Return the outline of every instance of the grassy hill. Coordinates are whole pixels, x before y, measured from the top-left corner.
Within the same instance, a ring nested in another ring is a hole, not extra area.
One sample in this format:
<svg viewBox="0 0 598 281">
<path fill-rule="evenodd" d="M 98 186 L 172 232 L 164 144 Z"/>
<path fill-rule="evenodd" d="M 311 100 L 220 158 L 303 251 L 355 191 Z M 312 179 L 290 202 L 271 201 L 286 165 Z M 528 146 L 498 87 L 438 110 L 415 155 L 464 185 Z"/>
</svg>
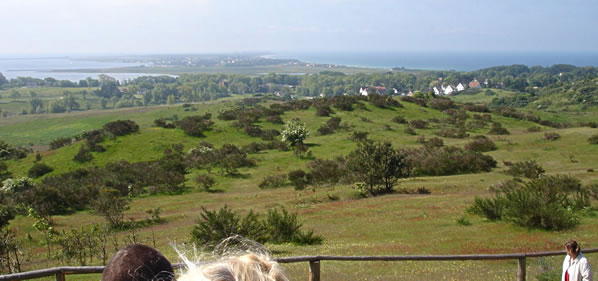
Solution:
<svg viewBox="0 0 598 281">
<path fill-rule="evenodd" d="M 225 205 L 244 214 L 253 209 L 259 212 L 281 206 L 298 213 L 305 229 L 311 229 L 325 238 L 323 245 L 265 244 L 277 256 L 314 255 L 398 255 L 504 253 L 561 249 L 563 242 L 574 237 L 585 247 L 597 247 L 598 235 L 594 228 L 598 221 L 595 211 L 588 211 L 577 228 L 556 232 L 525 228 L 504 222 L 492 222 L 464 213 L 475 197 L 489 195 L 488 187 L 512 177 L 505 174 L 504 161 L 536 160 L 551 174 L 569 174 L 579 179 L 585 184 L 598 182 L 598 174 L 589 169 L 598 169 L 598 146 L 587 144 L 586 139 L 598 131 L 591 128 L 554 129 L 529 122 L 491 114 L 493 122 L 501 122 L 511 135 L 489 136 L 499 148 L 489 153 L 498 163 L 498 167 L 487 173 L 414 177 L 400 180 L 397 188 L 411 190 L 424 186 L 431 194 L 393 194 L 369 198 L 360 198 L 352 184 L 313 186 L 297 191 L 290 184 L 276 189 L 261 189 L 257 187 L 265 176 L 287 173 L 297 169 L 307 170 L 307 164 L 313 159 L 328 159 L 347 154 L 358 146 L 349 137 L 355 131 L 368 132 L 370 139 L 390 142 L 396 147 L 419 148 L 418 137 L 435 137 L 449 115 L 441 111 L 407 102 L 401 102 L 404 107 L 379 108 L 368 102 L 361 102 L 365 105 L 348 112 L 333 108 L 335 117 L 339 117 L 348 128 L 329 135 L 319 135 L 316 130 L 331 117 L 318 117 L 314 108 L 287 111 L 281 116 L 284 121 L 297 118 L 305 122 L 311 134 L 305 141 L 313 157 L 299 158 L 290 151 L 266 150 L 248 156 L 256 161 L 255 167 L 240 168 L 238 176 L 232 177 L 220 174 L 217 169 L 212 170 L 218 192 L 205 192 L 191 179 L 207 170 L 189 169 L 185 184 L 190 189 L 179 195 L 143 195 L 133 200 L 125 216 L 140 221 L 147 217 L 146 210 L 161 207 L 164 223 L 137 229 L 134 236 L 139 241 L 154 245 L 173 260 L 177 258 L 169 242 L 183 243 L 191 240 L 190 232 L 202 208 L 215 209 Z M 235 107 L 240 98 L 230 100 L 194 105 L 196 111 L 178 106 L 63 115 L 58 117 L 34 119 L 21 119 L 17 122 L 0 124 L 0 139 L 15 143 L 47 144 L 52 138 L 75 135 L 81 131 L 100 128 L 104 123 L 118 119 L 132 119 L 142 127 L 137 133 L 104 141 L 105 152 L 92 152 L 93 160 L 85 165 L 72 160 L 83 143 L 79 142 L 54 150 L 41 153 L 43 162 L 55 169 L 45 177 L 81 168 L 123 160 L 131 162 L 156 160 L 173 144 L 184 144 L 184 152 L 206 141 L 219 148 L 224 142 L 240 146 L 262 141 L 232 126 L 233 122 L 216 119 L 218 112 Z M 322 278 L 328 280 L 406 279 L 417 275 L 417 280 L 513 280 L 516 273 L 516 263 L 509 261 L 491 262 L 442 262 L 352 263 L 326 262 L 322 264 Z M 28 217 L 18 216 L 9 226 L 16 229 L 30 258 L 23 269 L 44 268 L 61 263 L 57 260 L 47 261 L 43 247 L 38 245 L 42 235 L 31 227 L 34 220 Z M 153 120 L 177 115 L 178 119 L 207 112 L 213 113 L 214 127 L 201 138 L 187 136 L 181 130 L 152 127 Z M 103 222 L 102 218 L 86 210 L 67 215 L 55 216 L 57 230 L 62 230 Z M 528 275 L 532 277 L 549 267 L 559 272 L 561 257 L 528 261 Z M 26 159 L 6 161 L 14 176 L 25 176 L 36 158 L 32 153 Z M 477 135 L 487 135 L 490 125 L 470 131 L 467 138 L 442 138 L 445 145 L 462 147 Z M 416 129 L 417 136 L 404 133 L 408 125 L 391 121 L 398 116 L 411 120 L 428 120 L 430 129 Z M 293 280 L 306 278 L 308 269 L 307 263 L 284 266 Z M 283 126 L 260 119 L 256 124 L 263 129 L 281 130 Z M 562 137 L 555 141 L 544 140 L 544 132 L 556 132 Z M 131 231 L 122 231 L 115 236 L 121 241 L 132 238 Z M 96 280 L 97 276 L 80 276 L 77 280 Z M 541 132 L 527 132 L 531 126 L 540 126 Z M 458 219 L 468 220 L 472 225 L 457 224 Z M 33 237 L 33 242 L 25 239 L 27 232 Z M 278 102 L 269 100 L 260 104 L 267 105 Z M 597 260 L 598 256 L 590 255 L 589 260 Z M 510 95 L 507 91 L 498 95 Z"/>
</svg>

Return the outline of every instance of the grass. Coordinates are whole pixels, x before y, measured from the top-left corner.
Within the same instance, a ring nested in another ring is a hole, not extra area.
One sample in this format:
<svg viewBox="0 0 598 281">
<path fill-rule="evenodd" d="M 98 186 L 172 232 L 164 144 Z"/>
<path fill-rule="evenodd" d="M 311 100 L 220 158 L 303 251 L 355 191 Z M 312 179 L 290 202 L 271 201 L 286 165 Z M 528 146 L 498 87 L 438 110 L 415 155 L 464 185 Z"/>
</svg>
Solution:
<svg viewBox="0 0 598 281">
<path fill-rule="evenodd" d="M 590 215 L 584 216 L 580 225 L 567 231 L 553 232 L 526 229 L 503 222 L 490 222 L 468 215 L 469 227 L 456 223 L 476 196 L 487 196 L 489 186 L 510 178 L 502 172 L 506 169 L 501 161 L 537 160 L 549 174 L 563 173 L 570 174 L 587 184 L 598 182 L 598 174 L 586 170 L 598 168 L 598 145 L 590 145 L 584 140 L 597 132 L 594 128 L 572 128 L 556 130 L 561 136 L 558 141 L 544 141 L 544 132 L 555 130 L 544 126 L 542 132 L 530 133 L 526 131 L 533 123 L 492 115 L 493 120 L 501 122 L 512 134 L 505 136 L 490 136 L 497 144 L 498 150 L 489 153 L 499 162 L 499 167 L 488 173 L 402 179 L 397 187 L 412 189 L 424 187 L 431 191 L 430 195 L 394 194 L 373 198 L 355 200 L 355 190 L 349 185 L 312 187 L 296 192 L 291 186 L 275 189 L 261 190 L 257 186 L 264 176 L 305 168 L 309 160 L 294 157 L 292 152 L 265 151 L 249 156 L 257 161 L 257 167 L 239 169 L 242 177 L 225 177 L 212 170 L 219 193 L 202 192 L 191 180 L 186 181 L 191 190 L 179 195 L 144 196 L 134 200 L 125 217 L 139 220 L 147 217 L 146 210 L 160 207 L 166 223 L 141 229 L 138 234 L 141 241 L 152 245 L 152 232 L 156 237 L 156 247 L 173 261 L 178 261 L 176 254 L 168 244 L 189 242 L 191 229 L 202 207 L 213 209 L 226 205 L 245 214 L 251 209 L 263 213 L 268 209 L 281 206 L 297 212 L 305 227 L 325 237 L 323 245 L 305 246 L 266 244 L 276 256 L 321 255 L 375 255 L 476 254 L 527 252 L 561 249 L 564 241 L 575 238 L 586 248 L 596 248 L 598 217 Z M 260 140 L 230 126 L 230 121 L 215 120 L 214 130 L 201 139 L 185 136 L 177 129 L 169 130 L 150 127 L 156 117 L 216 112 L 230 104 L 217 102 L 196 105 L 197 112 L 184 112 L 180 106 L 150 108 L 146 111 L 117 110 L 95 115 L 67 115 L 46 120 L 21 119 L 13 124 L 2 124 L 0 133 L 17 142 L 43 141 L 58 135 L 70 133 L 59 129 L 61 123 L 72 122 L 80 126 L 73 130 L 100 128 L 105 120 L 133 119 L 143 127 L 139 133 L 102 142 L 107 149 L 105 153 L 94 153 L 93 165 L 102 165 L 115 160 L 144 161 L 159 158 L 163 149 L 174 143 L 183 143 L 187 149 L 205 140 L 219 147 L 223 142 L 241 145 Z M 452 262 L 365 262 L 322 262 L 322 278 L 328 280 L 377 279 L 444 280 L 512 280 L 516 277 L 516 261 L 456 261 Z M 406 135 L 403 131 L 406 127 L 390 120 L 397 115 L 412 119 L 446 118 L 445 113 L 404 102 L 404 108 L 382 109 L 367 105 L 367 110 L 339 111 L 335 113 L 354 130 L 369 132 L 372 139 L 390 141 L 396 146 L 417 147 L 417 136 Z M 305 141 L 315 157 L 327 159 L 347 153 L 356 147 L 355 143 L 349 140 L 350 131 L 341 130 L 331 135 L 317 136 L 317 129 L 329 117 L 316 117 L 314 109 L 288 112 L 281 117 L 285 120 L 297 117 L 306 123 L 312 135 Z M 43 161 L 56 169 L 53 173 L 60 173 L 78 166 L 71 160 L 80 143 L 43 154 Z M 65 229 L 102 222 L 102 218 L 86 210 L 67 216 L 56 216 L 57 229 Z M 59 265 L 58 261 L 46 261 L 44 249 L 35 242 L 26 246 L 32 253 L 32 259 L 24 269 L 43 268 Z M 29 232 L 37 242 L 41 235 L 31 227 L 32 219 L 19 216 L 10 224 L 22 237 Z M 284 265 L 292 280 L 307 278 L 307 263 Z M 23 160 L 9 162 L 10 171 L 23 176 L 33 163 L 33 155 Z M 538 260 L 528 259 L 528 277 L 532 278 L 541 271 Z M 470 139 L 443 139 L 446 145 L 463 146 Z M 558 272 L 562 256 L 546 259 Z M 437 128 L 417 130 L 418 135 L 433 136 Z M 261 127 L 280 129 L 281 125 L 262 122 Z M 96 276 L 77 276 L 76 280 L 98 280 Z M 40 136 L 35 136 L 33 126 L 39 122 Z M 187 178 L 191 179 L 195 174 L 206 171 L 191 170 Z M 123 232 L 116 236 L 121 240 L 131 234 Z M 597 262 L 598 255 L 590 254 L 590 262 Z M 472 134 L 485 134 L 490 126 Z M 330 195 L 338 196 L 339 200 L 330 200 Z"/>
</svg>

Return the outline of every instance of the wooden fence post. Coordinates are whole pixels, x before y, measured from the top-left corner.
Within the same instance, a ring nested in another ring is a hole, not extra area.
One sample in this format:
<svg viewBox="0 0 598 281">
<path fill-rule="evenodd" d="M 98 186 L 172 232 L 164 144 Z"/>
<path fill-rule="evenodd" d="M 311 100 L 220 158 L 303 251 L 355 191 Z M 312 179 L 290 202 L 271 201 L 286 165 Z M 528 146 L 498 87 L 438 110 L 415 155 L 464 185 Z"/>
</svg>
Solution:
<svg viewBox="0 0 598 281">
<path fill-rule="evenodd" d="M 518 259 L 518 280 L 521 281 L 525 281 L 526 279 L 526 258 L 524 257 L 522 257 Z"/>
<path fill-rule="evenodd" d="M 320 261 L 318 260 L 314 261 L 310 261 L 310 274 L 309 281 L 320 281 Z"/>
<path fill-rule="evenodd" d="M 58 272 L 57 274 L 56 272 L 56 281 L 64 281 L 66 280 L 65 275 L 66 274 L 62 272 Z"/>
</svg>

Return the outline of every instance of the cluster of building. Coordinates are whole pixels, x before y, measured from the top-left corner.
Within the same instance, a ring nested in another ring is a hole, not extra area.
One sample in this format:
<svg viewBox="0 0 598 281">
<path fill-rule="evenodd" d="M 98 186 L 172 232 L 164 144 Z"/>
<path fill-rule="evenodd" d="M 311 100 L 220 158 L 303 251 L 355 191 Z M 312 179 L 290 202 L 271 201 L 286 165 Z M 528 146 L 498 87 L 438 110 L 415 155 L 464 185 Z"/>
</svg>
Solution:
<svg viewBox="0 0 598 281">
<path fill-rule="evenodd" d="M 462 82 L 457 85 L 449 84 L 442 83 L 442 79 L 439 79 L 440 84 L 431 88 L 424 89 L 423 93 L 432 91 L 438 96 L 444 96 L 463 91 L 469 88 L 476 89 L 482 89 L 482 84 L 475 78 L 468 83 L 466 82 Z M 381 86 L 376 86 L 374 87 L 362 87 L 359 89 L 359 93 L 364 96 L 367 96 L 375 92 L 377 94 L 391 94 L 405 96 L 413 96 L 414 94 L 412 90 L 407 93 L 399 93 L 398 89 L 392 88 L 388 88 Z M 486 79 L 483 83 L 487 86 L 489 81 Z"/>
<path fill-rule="evenodd" d="M 450 95 L 454 93 L 463 91 L 469 88 L 476 89 L 481 89 L 482 87 L 481 83 L 474 78 L 471 82 L 467 83 L 460 83 L 456 86 L 451 84 L 447 85 L 443 83 L 432 88 L 435 94 L 439 96 Z M 488 85 L 488 81 L 487 78 L 484 82 L 485 85 Z"/>
</svg>

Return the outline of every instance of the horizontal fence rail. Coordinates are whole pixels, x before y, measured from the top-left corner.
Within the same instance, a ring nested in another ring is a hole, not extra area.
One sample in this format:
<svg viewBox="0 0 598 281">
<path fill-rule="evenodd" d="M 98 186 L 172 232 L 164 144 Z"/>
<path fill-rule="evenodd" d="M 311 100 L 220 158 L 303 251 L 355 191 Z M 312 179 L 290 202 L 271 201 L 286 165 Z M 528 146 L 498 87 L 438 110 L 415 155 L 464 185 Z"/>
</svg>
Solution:
<svg viewBox="0 0 598 281">
<path fill-rule="evenodd" d="M 284 257 L 275 259 L 278 263 L 288 263 L 309 262 L 310 270 L 309 281 L 320 281 L 320 262 L 323 261 L 451 261 L 458 260 L 462 261 L 469 260 L 518 260 L 518 280 L 522 281 L 526 280 L 526 258 L 534 258 L 552 256 L 566 255 L 566 251 L 551 251 L 549 252 L 515 253 L 509 254 L 458 255 L 421 255 L 399 256 L 330 256 L 326 255 L 312 256 Z M 24 280 L 50 276 L 55 276 L 57 281 L 65 281 L 68 274 L 83 274 L 102 273 L 105 266 L 65 266 L 4 275 L 0 275 L 0 280 Z M 583 253 L 598 253 L 598 248 L 583 250 Z M 183 264 L 173 264 L 174 269 L 185 267 Z"/>
</svg>

